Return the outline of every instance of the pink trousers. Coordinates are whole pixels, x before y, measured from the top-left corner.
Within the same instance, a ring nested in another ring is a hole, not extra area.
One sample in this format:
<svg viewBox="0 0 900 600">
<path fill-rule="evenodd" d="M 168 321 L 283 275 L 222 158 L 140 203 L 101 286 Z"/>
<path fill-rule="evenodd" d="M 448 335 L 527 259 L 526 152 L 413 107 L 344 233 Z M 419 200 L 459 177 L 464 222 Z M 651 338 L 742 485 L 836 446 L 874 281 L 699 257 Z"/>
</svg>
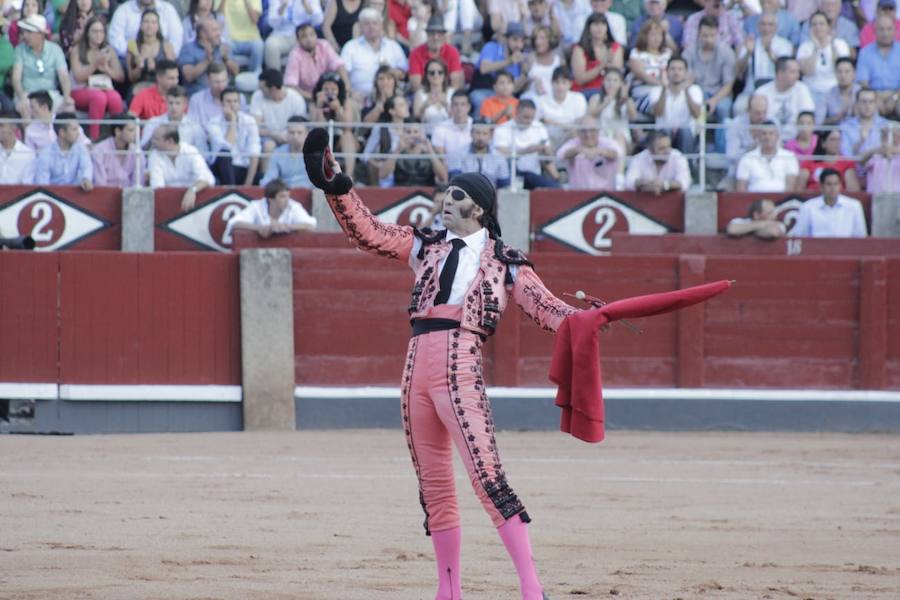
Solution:
<svg viewBox="0 0 900 600">
<path fill-rule="evenodd" d="M 445 530 L 460 526 L 460 520 L 454 480 L 452 453 L 454 445 L 461 457 L 475 492 L 496 528 L 520 512 L 522 521 L 530 522 L 522 504 L 509 486 L 502 468 L 495 437 L 495 430 L 482 372 L 482 340 L 479 335 L 465 330 L 455 329 L 428 333 L 410 338 L 401 388 L 401 404 L 403 424 L 413 464 L 419 481 L 420 501 L 426 516 L 425 523 L 426 532 Z M 435 318 L 460 319 L 462 307 L 442 305 L 434 308 L 428 316 Z"/>
<path fill-rule="evenodd" d="M 122 99 L 117 91 L 93 88 L 81 88 L 72 91 L 71 95 L 78 110 L 87 110 L 89 120 L 98 121 L 103 118 L 106 113 L 113 115 L 121 113 L 123 109 Z M 90 123 L 89 128 L 89 137 L 95 142 L 99 136 L 100 123 Z"/>
</svg>

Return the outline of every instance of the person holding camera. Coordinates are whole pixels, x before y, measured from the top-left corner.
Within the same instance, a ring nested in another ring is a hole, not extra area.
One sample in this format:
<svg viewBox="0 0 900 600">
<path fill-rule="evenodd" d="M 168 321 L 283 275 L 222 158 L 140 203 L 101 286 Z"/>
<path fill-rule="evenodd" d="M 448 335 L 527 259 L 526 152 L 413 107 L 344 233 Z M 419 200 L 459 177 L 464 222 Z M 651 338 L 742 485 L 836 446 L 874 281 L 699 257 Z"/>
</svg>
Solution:
<svg viewBox="0 0 900 600">
<path fill-rule="evenodd" d="M 570 177 L 566 189 L 616 190 L 616 177 L 622 157 L 622 150 L 619 144 L 614 140 L 601 136 L 598 123 L 593 117 L 585 116 L 580 120 L 577 135 L 563 144 L 557 152 L 557 160 L 566 165 Z"/>
<path fill-rule="evenodd" d="M 409 116 L 400 132 L 400 137 L 398 149 L 398 154 L 411 156 L 388 159 L 386 163 L 393 163 L 394 185 L 399 186 L 432 186 L 437 182 L 441 183 L 447 181 L 447 169 L 442 160 L 437 156 L 431 143 L 426 136 L 423 125 Z"/>
<path fill-rule="evenodd" d="M 320 123 L 331 121 L 338 123 L 345 123 L 352 122 L 356 117 L 352 102 L 348 95 L 344 80 L 338 72 L 331 71 L 323 74 L 319 79 L 312 93 L 313 101 L 309 105 L 309 118 L 311 122 Z M 351 127 L 336 127 L 334 131 L 335 138 L 339 140 L 339 146 L 343 156 L 345 168 L 348 173 L 354 172 L 356 162 L 357 142 Z"/>
</svg>

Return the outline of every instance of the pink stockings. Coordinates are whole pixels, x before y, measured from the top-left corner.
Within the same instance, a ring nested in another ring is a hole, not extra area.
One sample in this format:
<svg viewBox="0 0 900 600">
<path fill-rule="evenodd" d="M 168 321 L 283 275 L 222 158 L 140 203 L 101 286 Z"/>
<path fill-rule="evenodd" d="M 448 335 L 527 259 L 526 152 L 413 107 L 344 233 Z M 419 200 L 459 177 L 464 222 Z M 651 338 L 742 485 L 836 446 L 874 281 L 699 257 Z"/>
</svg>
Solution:
<svg viewBox="0 0 900 600">
<path fill-rule="evenodd" d="M 462 596 L 460 573 L 461 529 L 457 527 L 452 529 L 432 532 L 432 541 L 434 548 L 438 573 L 438 590 L 434 600 L 461 600 Z"/>
<path fill-rule="evenodd" d="M 72 91 L 71 95 L 78 110 L 87 110 L 89 120 L 96 121 L 102 119 L 107 112 L 111 115 L 121 113 L 123 109 L 122 99 L 117 91 L 93 88 L 80 88 Z M 95 142 L 99 136 L 100 126 L 98 121 L 89 125 L 89 137 Z"/>
</svg>

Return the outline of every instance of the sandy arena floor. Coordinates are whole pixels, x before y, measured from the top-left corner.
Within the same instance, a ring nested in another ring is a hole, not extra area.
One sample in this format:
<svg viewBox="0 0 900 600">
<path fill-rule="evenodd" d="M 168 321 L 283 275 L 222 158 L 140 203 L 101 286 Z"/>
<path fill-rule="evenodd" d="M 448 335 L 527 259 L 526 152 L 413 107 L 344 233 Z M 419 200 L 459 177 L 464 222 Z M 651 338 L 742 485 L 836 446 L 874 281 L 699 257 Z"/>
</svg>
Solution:
<svg viewBox="0 0 900 600">
<path fill-rule="evenodd" d="M 151 599 L 432 600 L 434 578 L 430 539 L 423 536 L 415 480 L 400 430 L 278 433 L 250 433 L 61 437 L 0 436 L 0 599 Z M 586 445 L 559 433 L 499 433 L 499 443 L 510 480 L 534 519 L 531 530 L 539 569 L 550 598 L 719 599 L 796 598 L 833 599 L 900 598 L 900 436 L 857 435 L 611 432 L 603 445 Z M 465 479 L 457 477 L 464 518 L 463 578 L 466 600 L 517 600 L 514 569 Z"/>
</svg>

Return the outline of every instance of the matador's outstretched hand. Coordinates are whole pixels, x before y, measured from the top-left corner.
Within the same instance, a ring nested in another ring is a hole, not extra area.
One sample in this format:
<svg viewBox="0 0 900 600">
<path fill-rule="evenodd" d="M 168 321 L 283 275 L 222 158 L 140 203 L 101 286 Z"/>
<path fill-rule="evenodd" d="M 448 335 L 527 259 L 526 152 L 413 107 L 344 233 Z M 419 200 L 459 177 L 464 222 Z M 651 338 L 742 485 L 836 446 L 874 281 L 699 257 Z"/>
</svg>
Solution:
<svg viewBox="0 0 900 600">
<path fill-rule="evenodd" d="M 329 139 L 328 132 L 322 128 L 315 128 L 308 134 L 303 147 L 304 160 L 309 178 L 312 184 L 318 188 L 323 190 L 326 194 L 338 196 L 348 193 L 353 188 L 353 181 L 349 176 L 343 173 L 329 146 Z"/>
</svg>

